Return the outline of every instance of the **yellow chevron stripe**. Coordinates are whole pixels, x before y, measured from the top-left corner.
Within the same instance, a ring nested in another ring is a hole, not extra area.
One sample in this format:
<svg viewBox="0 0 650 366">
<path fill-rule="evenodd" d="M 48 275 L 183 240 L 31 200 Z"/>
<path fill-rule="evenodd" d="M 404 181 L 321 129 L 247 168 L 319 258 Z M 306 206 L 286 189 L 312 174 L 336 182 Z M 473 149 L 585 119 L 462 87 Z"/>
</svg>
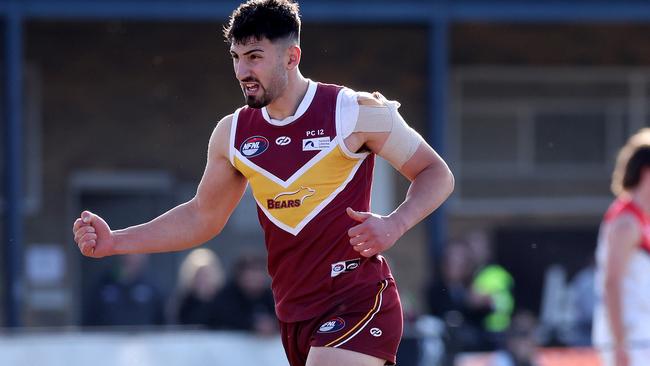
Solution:
<svg viewBox="0 0 650 366">
<path fill-rule="evenodd" d="M 380 289 L 375 297 L 375 301 L 373 306 L 367 314 L 347 332 L 343 335 L 335 340 L 325 345 L 325 347 L 336 347 L 336 343 L 342 342 L 351 334 L 365 322 L 372 314 L 378 310 L 379 303 L 379 299 L 381 294 L 385 289 L 387 287 L 388 281 L 382 281 Z"/>
<path fill-rule="evenodd" d="M 336 190 L 344 184 L 359 161 L 347 158 L 339 146 L 337 146 L 298 178 L 289 187 L 283 187 L 256 169 L 235 156 L 235 166 L 249 181 L 255 197 L 259 204 L 266 208 L 273 217 L 289 227 L 294 228 L 322 202 L 332 195 Z M 267 209 L 268 200 L 272 200 L 280 194 L 284 194 L 277 199 L 286 200 L 301 200 L 300 207 L 274 209 Z M 315 189 L 315 192 L 310 192 L 309 189 Z M 295 194 L 286 194 L 291 192 Z"/>
</svg>

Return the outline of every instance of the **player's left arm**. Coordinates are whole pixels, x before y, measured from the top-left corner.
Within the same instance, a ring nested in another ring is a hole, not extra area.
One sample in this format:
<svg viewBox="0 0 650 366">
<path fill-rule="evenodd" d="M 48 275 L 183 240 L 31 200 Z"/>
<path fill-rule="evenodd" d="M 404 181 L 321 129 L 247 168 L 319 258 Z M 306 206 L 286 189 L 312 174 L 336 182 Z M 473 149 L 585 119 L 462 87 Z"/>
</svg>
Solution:
<svg viewBox="0 0 650 366">
<path fill-rule="evenodd" d="M 348 215 L 360 223 L 349 230 L 350 242 L 361 255 L 369 257 L 389 249 L 407 231 L 439 207 L 453 191 L 454 177 L 446 163 L 418 133 L 409 127 L 397 111 L 398 104 L 386 100 L 380 94 L 374 93 L 373 99 L 359 98 L 360 109 L 359 118 L 355 132 L 346 139 L 346 145 L 354 151 L 362 149 L 370 150 L 388 161 L 405 177 L 411 181 L 404 201 L 389 215 L 383 216 L 368 212 L 358 212 L 348 208 Z M 371 120 L 363 121 L 369 111 L 372 116 Z"/>
</svg>

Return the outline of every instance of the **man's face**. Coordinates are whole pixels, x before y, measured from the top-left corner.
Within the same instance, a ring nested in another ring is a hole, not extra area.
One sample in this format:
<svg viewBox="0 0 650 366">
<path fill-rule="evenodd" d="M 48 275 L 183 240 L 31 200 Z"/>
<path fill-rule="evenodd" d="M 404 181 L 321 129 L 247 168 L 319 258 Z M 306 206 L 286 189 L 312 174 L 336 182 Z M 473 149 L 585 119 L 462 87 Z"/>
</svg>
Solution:
<svg viewBox="0 0 650 366">
<path fill-rule="evenodd" d="M 239 80 L 247 105 L 253 108 L 263 108 L 280 96 L 287 86 L 288 78 L 285 59 L 287 55 L 287 50 L 282 40 L 273 43 L 267 39 L 257 40 L 253 38 L 243 43 L 233 43 L 230 48 L 236 78 Z"/>
</svg>

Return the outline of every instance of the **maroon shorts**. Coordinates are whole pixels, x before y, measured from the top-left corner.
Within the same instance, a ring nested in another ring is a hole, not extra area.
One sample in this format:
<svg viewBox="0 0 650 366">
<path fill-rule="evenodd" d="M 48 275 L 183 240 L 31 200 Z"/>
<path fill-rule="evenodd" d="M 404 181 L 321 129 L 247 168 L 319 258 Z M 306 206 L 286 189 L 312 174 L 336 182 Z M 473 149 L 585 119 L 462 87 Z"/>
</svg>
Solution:
<svg viewBox="0 0 650 366">
<path fill-rule="evenodd" d="M 355 292 L 354 297 L 343 303 L 337 304 L 329 311 L 319 317 L 292 323 L 280 322 L 282 340 L 289 362 L 291 366 L 305 366 L 310 347 L 331 347 L 340 348 L 369 355 L 386 360 L 388 364 L 395 364 L 397 351 L 403 329 L 403 318 L 401 305 L 398 293 L 393 279 L 387 279 L 378 283 L 377 287 L 367 291 Z"/>
</svg>

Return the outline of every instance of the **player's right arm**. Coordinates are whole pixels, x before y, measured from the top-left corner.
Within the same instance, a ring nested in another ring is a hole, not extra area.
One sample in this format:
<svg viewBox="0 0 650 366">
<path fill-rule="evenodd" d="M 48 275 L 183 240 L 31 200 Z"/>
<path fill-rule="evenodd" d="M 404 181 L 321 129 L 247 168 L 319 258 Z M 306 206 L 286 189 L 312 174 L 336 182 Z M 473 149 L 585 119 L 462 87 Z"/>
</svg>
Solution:
<svg viewBox="0 0 650 366">
<path fill-rule="evenodd" d="M 84 210 L 73 226 L 74 239 L 83 254 L 90 257 L 100 257 L 117 254 L 166 252 L 183 250 L 201 244 L 220 233 L 243 194 L 246 187 L 246 180 L 232 165 L 229 160 L 229 139 L 232 114 L 222 119 L 215 128 L 209 141 L 207 164 L 196 194 L 191 200 L 176 207 L 149 222 L 120 230 L 111 230 L 105 221 L 97 215 Z"/>
<path fill-rule="evenodd" d="M 631 256 L 636 249 L 641 239 L 641 230 L 637 221 L 633 216 L 628 214 L 621 216 L 612 222 L 607 235 L 607 257 L 605 266 L 605 285 L 604 298 L 608 314 L 607 314 L 614 343 L 614 347 L 616 362 L 616 366 L 622 366 L 627 365 L 626 338 L 626 333 L 624 328 L 622 302 L 622 280 L 628 266 Z"/>
</svg>

